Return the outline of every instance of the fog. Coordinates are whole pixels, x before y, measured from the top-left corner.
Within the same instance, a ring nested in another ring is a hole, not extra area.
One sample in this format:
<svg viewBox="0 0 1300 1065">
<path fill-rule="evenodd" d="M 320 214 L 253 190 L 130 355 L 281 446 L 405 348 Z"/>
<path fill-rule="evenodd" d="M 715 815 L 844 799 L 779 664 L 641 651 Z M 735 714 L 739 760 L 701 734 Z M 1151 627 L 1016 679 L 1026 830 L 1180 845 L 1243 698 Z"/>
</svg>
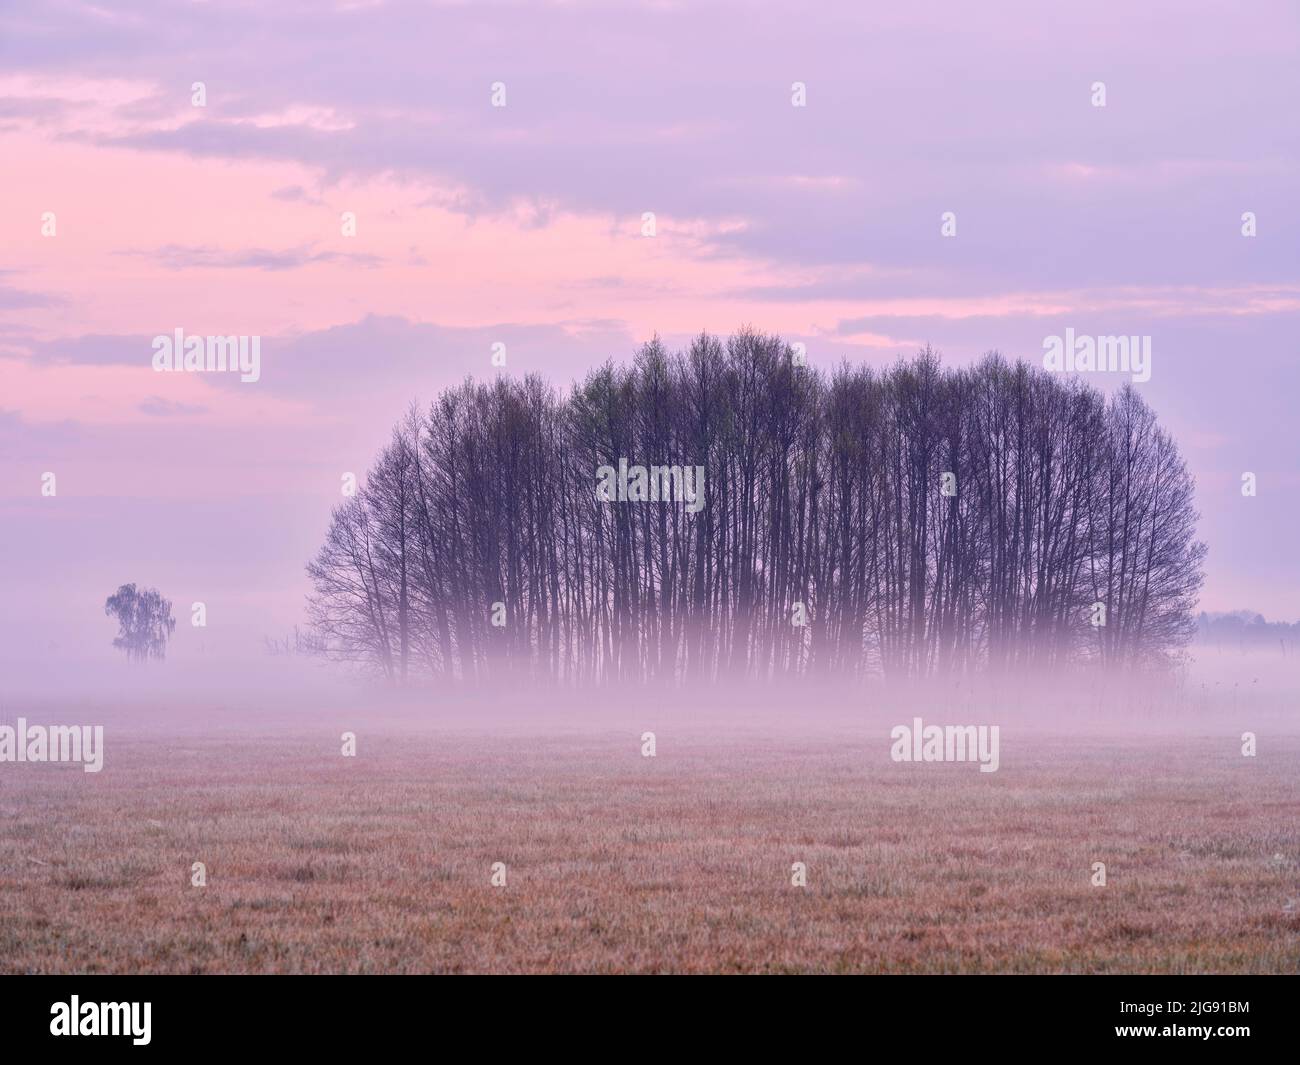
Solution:
<svg viewBox="0 0 1300 1065">
<path fill-rule="evenodd" d="M 838 732 L 880 735 L 919 716 L 929 725 L 1000 725 L 1005 745 L 1018 733 L 1122 735 L 1149 733 L 1240 736 L 1242 731 L 1298 732 L 1295 702 L 1300 687 L 1296 659 L 1277 652 L 1230 651 L 1194 646 L 1184 669 L 1165 676 L 1131 679 L 1084 672 L 1076 676 L 951 679 L 926 682 L 847 684 L 826 680 L 723 681 L 708 685 L 606 685 L 578 690 L 522 678 L 483 685 L 444 681 L 396 688 L 335 665 L 303 657 L 265 654 L 259 659 L 229 659 L 196 655 L 141 665 L 109 660 L 42 678 L 30 672 L 11 679 L 0 707 L 0 724 L 24 714 L 33 720 L 103 723 L 114 732 L 241 734 L 287 730 L 335 735 L 337 729 L 371 734 L 447 730 L 506 735 L 574 730 L 627 733 L 632 740 L 644 731 L 740 735 L 751 731 L 790 739 Z"/>
</svg>

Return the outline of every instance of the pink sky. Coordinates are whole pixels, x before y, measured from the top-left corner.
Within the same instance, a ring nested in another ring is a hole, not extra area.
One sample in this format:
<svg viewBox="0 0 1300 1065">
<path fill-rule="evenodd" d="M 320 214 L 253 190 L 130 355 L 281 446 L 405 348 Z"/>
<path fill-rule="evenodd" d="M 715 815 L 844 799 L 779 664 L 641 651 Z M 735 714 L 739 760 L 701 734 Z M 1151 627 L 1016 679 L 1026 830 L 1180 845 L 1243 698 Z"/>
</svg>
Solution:
<svg viewBox="0 0 1300 1065">
<path fill-rule="evenodd" d="M 492 343 L 506 343 L 510 373 L 539 372 L 561 384 L 659 332 L 671 342 L 748 323 L 807 344 L 811 362 L 888 361 L 929 341 L 958 363 L 991 349 L 1038 361 L 1044 336 L 1064 331 L 1152 335 L 1154 374 L 1142 390 L 1177 437 L 1196 475 L 1210 560 L 1203 606 L 1300 618 L 1290 540 L 1297 521 L 1296 326 L 1300 319 L 1297 16 L 1294 4 L 1099 4 L 1064 10 L 1038 4 L 881 6 L 849 4 L 287 5 L 137 5 L 116 9 L 18 2 L 0 12 L 0 508 L 11 604 L 1 631 L 6 666 L 111 654 L 102 599 L 125 580 L 158 585 L 178 603 L 179 645 L 255 644 L 301 619 L 305 563 L 323 535 L 343 471 L 363 473 L 405 406 L 469 375 L 490 376 Z M 258 383 L 152 371 L 150 339 L 181 326 L 188 334 L 261 335 L 263 375 Z M 209 603 L 210 630 L 183 632 L 191 599 Z M 1239 495 L 1242 471 L 1259 475 L 1258 497 Z M 957 213 L 957 237 L 939 235 L 944 211 Z M 807 84 L 807 107 L 791 107 L 792 82 Z M 1242 212 L 1256 213 L 1258 236 L 1240 235 Z M 45 471 L 58 475 L 56 498 L 40 496 Z M 506 84 L 507 106 L 491 107 L 492 83 Z M 341 213 L 356 214 L 356 237 L 340 234 Z M 207 106 L 192 106 L 193 82 L 205 82 Z M 1091 106 L 1095 81 L 1106 83 L 1106 107 Z M 656 235 L 642 236 L 642 212 L 655 212 Z M 41 235 L 44 212 L 55 213 L 56 236 Z"/>
</svg>

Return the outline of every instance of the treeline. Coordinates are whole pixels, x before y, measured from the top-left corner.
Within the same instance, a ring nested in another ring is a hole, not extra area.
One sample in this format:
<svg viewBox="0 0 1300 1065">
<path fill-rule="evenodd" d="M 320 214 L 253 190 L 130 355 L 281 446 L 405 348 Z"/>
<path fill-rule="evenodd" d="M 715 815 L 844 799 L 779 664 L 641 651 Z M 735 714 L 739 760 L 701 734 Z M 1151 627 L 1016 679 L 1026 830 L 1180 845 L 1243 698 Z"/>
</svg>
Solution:
<svg viewBox="0 0 1300 1065">
<path fill-rule="evenodd" d="M 990 354 L 970 369 L 943 368 L 930 348 L 883 371 L 845 364 L 829 375 L 805 366 L 778 338 L 743 330 L 724 341 L 705 334 L 677 354 L 653 340 L 627 366 L 605 364 L 563 395 L 536 377 L 463 384 L 402 421 L 357 494 L 335 510 L 327 540 L 308 569 L 314 588 L 308 609 L 326 654 L 401 681 L 419 674 L 472 679 L 510 677 L 586 683 L 813 673 L 897 677 L 1078 667 L 1152 668 L 1169 662 L 1191 638 L 1205 547 L 1196 540 L 1192 481 L 1174 443 L 1130 385 L 1108 398 L 1080 382 Z M 597 495 L 597 469 L 626 465 L 704 467 L 704 503 L 604 501 Z"/>
<path fill-rule="evenodd" d="M 1241 610 L 1227 613 L 1201 613 L 1198 618 L 1196 638 L 1198 642 L 1217 647 L 1225 645 L 1239 649 L 1280 649 L 1285 654 L 1300 641 L 1300 623 L 1270 622 L 1257 612 Z"/>
</svg>

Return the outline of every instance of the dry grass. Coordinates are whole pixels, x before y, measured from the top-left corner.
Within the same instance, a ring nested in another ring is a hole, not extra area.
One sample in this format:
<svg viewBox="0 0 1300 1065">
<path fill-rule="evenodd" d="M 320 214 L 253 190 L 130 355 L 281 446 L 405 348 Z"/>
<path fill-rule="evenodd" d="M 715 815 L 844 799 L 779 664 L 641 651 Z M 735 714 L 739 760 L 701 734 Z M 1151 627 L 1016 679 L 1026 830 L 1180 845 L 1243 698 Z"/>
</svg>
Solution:
<svg viewBox="0 0 1300 1065">
<path fill-rule="evenodd" d="M 1258 759 L 1241 758 L 1232 737 L 1105 740 L 1002 736 L 1002 770 L 983 775 L 972 765 L 894 765 L 883 738 L 851 732 L 812 739 L 660 733 L 658 758 L 641 758 L 635 734 L 581 732 L 489 737 L 435 730 L 362 736 L 358 758 L 340 758 L 335 732 L 305 729 L 257 738 L 139 735 L 115 739 L 99 776 L 62 766 L 0 765 L 0 970 L 8 972 L 255 972 L 602 971 L 841 972 L 1296 972 L 1300 967 L 1300 739 L 1274 740 Z M 808 863 L 808 889 L 789 886 L 793 861 Z M 189 886 L 193 861 L 207 863 L 209 886 Z M 507 862 L 508 887 L 489 886 L 490 866 Z M 1108 887 L 1088 883 L 1093 861 L 1107 862 Z"/>
</svg>

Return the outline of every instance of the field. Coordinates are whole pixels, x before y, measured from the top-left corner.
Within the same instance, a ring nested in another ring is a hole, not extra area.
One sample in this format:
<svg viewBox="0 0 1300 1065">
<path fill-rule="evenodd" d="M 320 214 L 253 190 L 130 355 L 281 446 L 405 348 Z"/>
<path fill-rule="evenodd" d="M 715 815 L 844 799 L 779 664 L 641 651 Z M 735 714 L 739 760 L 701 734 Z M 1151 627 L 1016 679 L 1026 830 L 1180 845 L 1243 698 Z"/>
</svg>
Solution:
<svg viewBox="0 0 1300 1065">
<path fill-rule="evenodd" d="M 62 765 L 0 765 L 0 970 L 7 972 L 1298 972 L 1300 964 L 1300 736 L 1271 736 L 1254 759 L 1240 754 L 1240 729 L 1061 734 L 1003 727 L 1000 771 L 984 774 L 973 764 L 914 765 L 889 761 L 888 727 L 846 724 L 795 734 L 754 724 L 708 730 L 670 723 L 658 731 L 656 757 L 641 757 L 639 728 L 514 724 L 493 730 L 385 720 L 358 730 L 357 757 L 342 757 L 336 723 L 268 722 L 237 729 L 213 719 L 206 725 L 113 727 L 103 773 Z M 790 886 L 794 862 L 806 863 L 807 887 Z M 191 887 L 192 863 L 206 864 L 207 886 Z M 1093 862 L 1106 863 L 1107 885 L 1091 884 Z M 506 863 L 505 887 L 490 883 L 495 862 Z M 80 707 L 64 720 L 99 720 Z"/>
</svg>

